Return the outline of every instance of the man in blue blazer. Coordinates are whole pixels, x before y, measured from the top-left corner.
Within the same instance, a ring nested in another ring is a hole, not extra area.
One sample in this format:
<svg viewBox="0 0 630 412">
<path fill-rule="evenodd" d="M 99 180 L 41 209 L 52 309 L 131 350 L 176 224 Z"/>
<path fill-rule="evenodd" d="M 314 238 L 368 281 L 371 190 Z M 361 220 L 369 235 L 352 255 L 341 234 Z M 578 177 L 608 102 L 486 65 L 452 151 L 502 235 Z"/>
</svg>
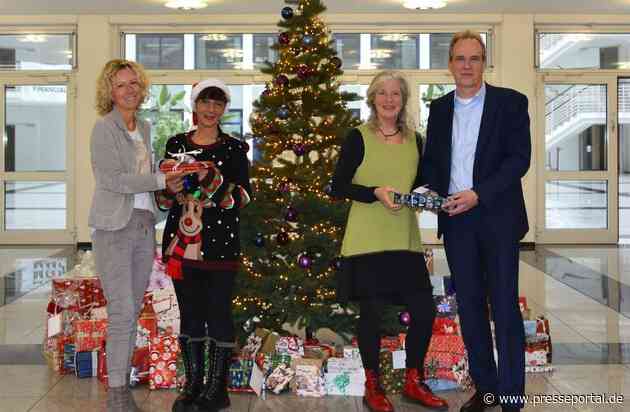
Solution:
<svg viewBox="0 0 630 412">
<path fill-rule="evenodd" d="M 485 46 L 479 34 L 467 30 L 456 34 L 452 40 L 449 53 L 449 69 L 455 80 L 456 90 L 432 102 L 428 122 L 426 147 L 422 167 L 423 184 L 448 199 L 438 217 L 438 236 L 444 236 L 445 251 L 455 287 L 462 332 L 469 358 L 471 375 L 477 389 L 475 395 L 461 407 L 461 412 L 483 411 L 500 404 L 503 411 L 518 411 L 523 405 L 522 399 L 516 398 L 524 394 L 525 379 L 524 364 L 524 330 L 518 300 L 519 242 L 529 230 L 521 182 L 530 165 L 531 147 L 527 97 L 513 90 L 491 86 L 482 81 L 486 60 Z M 498 353 L 498 367 L 494 360 L 487 301 L 489 297 Z"/>
</svg>

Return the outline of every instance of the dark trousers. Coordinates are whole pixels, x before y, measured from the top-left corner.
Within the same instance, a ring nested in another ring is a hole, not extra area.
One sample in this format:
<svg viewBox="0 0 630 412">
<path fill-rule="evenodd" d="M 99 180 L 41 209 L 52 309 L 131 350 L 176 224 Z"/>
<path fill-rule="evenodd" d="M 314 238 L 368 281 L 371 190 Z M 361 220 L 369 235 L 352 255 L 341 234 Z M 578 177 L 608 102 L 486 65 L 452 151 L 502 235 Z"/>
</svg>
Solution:
<svg viewBox="0 0 630 412">
<path fill-rule="evenodd" d="M 224 343 L 234 342 L 235 334 L 232 316 L 232 299 L 235 272 L 207 271 L 184 267 L 182 280 L 173 280 L 180 310 L 181 326 L 181 335 L 187 335 L 193 338 L 203 338 L 207 336 Z"/>
<path fill-rule="evenodd" d="M 406 350 L 406 367 L 411 368 L 417 368 L 423 373 L 424 359 L 431 339 L 433 323 L 436 311 L 431 289 L 424 289 L 403 298 L 411 317 L 411 321 L 405 342 Z M 360 315 L 358 331 L 358 343 L 363 365 L 367 369 L 379 371 L 380 333 L 381 319 L 385 306 L 389 302 L 383 298 L 374 297 L 360 299 Z"/>
<path fill-rule="evenodd" d="M 524 393 L 525 380 L 524 363 L 524 347 L 525 343 L 523 322 L 518 303 L 519 246 L 517 239 L 501 237 L 501 228 L 482 223 L 480 208 L 475 208 L 468 212 L 448 219 L 444 229 L 444 245 L 449 266 L 456 290 L 456 297 L 464 342 L 469 356 L 470 372 L 478 390 L 501 395 L 520 395 Z M 495 329 L 496 344 L 498 353 L 498 371 L 494 358 L 487 303 L 489 298 Z"/>
</svg>

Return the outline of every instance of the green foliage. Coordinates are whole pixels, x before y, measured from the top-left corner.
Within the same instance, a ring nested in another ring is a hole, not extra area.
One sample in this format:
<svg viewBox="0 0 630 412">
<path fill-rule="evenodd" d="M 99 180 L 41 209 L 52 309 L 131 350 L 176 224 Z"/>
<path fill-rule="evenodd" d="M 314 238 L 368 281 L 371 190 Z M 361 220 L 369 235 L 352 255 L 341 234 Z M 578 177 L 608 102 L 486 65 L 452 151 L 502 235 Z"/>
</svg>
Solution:
<svg viewBox="0 0 630 412">
<path fill-rule="evenodd" d="M 187 131 L 190 127 L 189 121 L 184 119 L 181 110 L 174 110 L 174 108 L 183 106 L 186 113 L 191 110 L 184 105 L 185 90 L 180 91 L 174 94 L 171 94 L 167 85 L 152 86 L 149 101 L 153 103 L 148 107 L 141 110 L 139 114 L 140 117 L 150 122 L 152 127 L 152 146 L 155 162 L 163 158 L 167 140 L 173 135 Z"/>
</svg>

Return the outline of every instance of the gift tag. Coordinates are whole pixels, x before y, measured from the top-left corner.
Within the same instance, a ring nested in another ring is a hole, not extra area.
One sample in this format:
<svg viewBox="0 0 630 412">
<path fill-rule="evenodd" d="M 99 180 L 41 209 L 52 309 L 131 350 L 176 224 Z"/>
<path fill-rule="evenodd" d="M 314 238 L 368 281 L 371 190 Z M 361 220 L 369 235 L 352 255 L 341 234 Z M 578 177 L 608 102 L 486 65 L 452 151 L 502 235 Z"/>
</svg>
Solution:
<svg viewBox="0 0 630 412">
<path fill-rule="evenodd" d="M 263 373 L 259 366 L 255 363 L 254 363 L 251 374 L 250 381 L 250 386 L 254 391 L 259 398 L 263 392 L 264 377 Z"/>
<path fill-rule="evenodd" d="M 393 368 L 394 369 L 405 369 L 406 367 L 406 351 L 402 350 L 399 350 L 392 352 Z"/>
<path fill-rule="evenodd" d="M 47 329 L 48 331 L 48 337 L 52 337 L 60 333 L 62 329 L 62 314 L 58 313 L 48 319 Z"/>
</svg>

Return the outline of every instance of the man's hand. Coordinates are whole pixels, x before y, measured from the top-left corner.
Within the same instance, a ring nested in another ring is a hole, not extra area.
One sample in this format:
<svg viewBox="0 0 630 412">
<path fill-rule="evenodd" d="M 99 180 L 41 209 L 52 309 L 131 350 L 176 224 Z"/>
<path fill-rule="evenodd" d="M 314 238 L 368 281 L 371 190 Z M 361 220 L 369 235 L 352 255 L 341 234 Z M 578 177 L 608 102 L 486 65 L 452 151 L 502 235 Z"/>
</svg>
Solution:
<svg viewBox="0 0 630 412">
<path fill-rule="evenodd" d="M 391 187 L 379 187 L 374 190 L 374 194 L 377 198 L 387 209 L 392 210 L 397 210 L 401 209 L 402 205 L 394 204 L 392 198 L 394 196 L 389 194 L 398 192 L 397 190 Z"/>
<path fill-rule="evenodd" d="M 466 190 L 456 193 L 448 198 L 446 202 L 443 206 L 443 210 L 449 214 L 449 216 L 454 216 L 466 212 L 471 209 L 478 205 L 478 195 L 472 190 Z"/>
</svg>

